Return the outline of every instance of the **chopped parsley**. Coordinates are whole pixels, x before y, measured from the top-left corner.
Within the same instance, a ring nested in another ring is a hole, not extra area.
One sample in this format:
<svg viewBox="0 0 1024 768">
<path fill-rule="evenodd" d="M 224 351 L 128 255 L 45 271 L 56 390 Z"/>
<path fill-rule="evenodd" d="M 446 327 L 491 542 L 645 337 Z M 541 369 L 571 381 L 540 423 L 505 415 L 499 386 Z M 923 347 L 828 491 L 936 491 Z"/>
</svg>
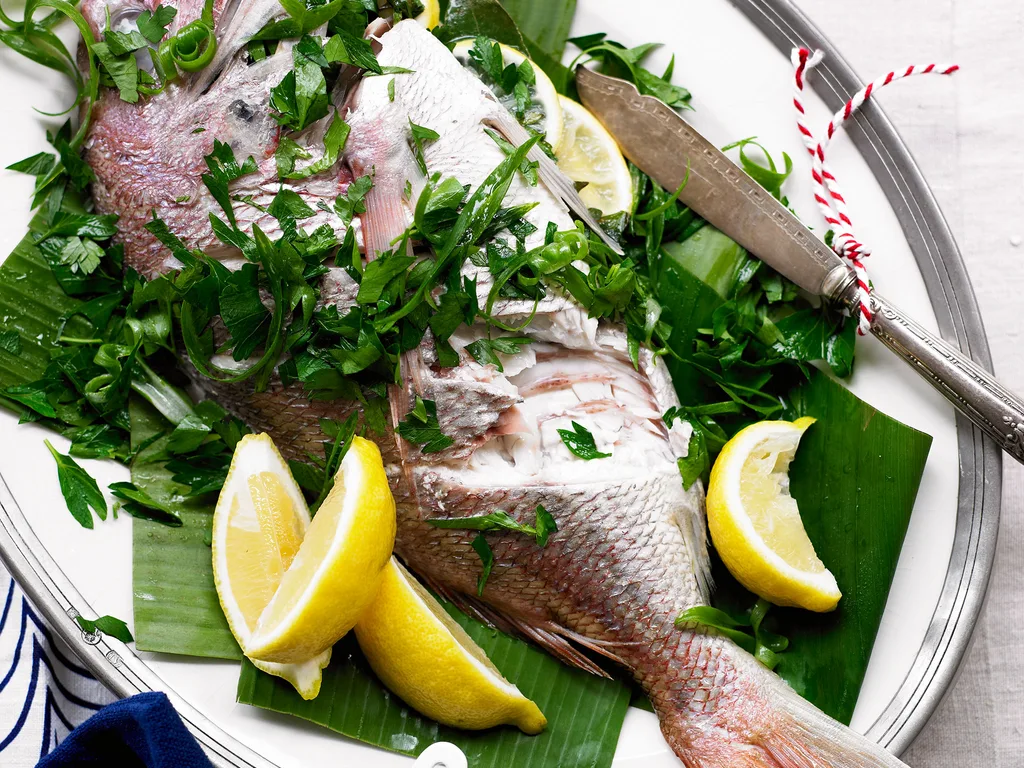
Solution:
<svg viewBox="0 0 1024 768">
<path fill-rule="evenodd" d="M 610 457 L 611 454 L 598 451 L 595 440 L 591 432 L 577 422 L 571 421 L 573 430 L 558 429 L 557 431 L 564 445 L 576 456 L 585 460 L 590 460 Z"/>
<path fill-rule="evenodd" d="M 511 355 L 517 354 L 523 346 L 530 343 L 531 339 L 527 337 L 497 337 L 492 339 L 482 338 L 467 345 L 466 349 L 480 365 L 494 365 L 498 372 L 504 372 L 503 366 L 498 354 Z"/>
<path fill-rule="evenodd" d="M 442 432 L 437 417 L 436 403 L 431 400 L 424 400 L 417 396 L 414 407 L 404 420 L 400 422 L 396 432 L 408 442 L 421 446 L 421 452 L 427 454 L 440 452 L 454 445 L 454 440 Z"/>
<path fill-rule="evenodd" d="M 531 526 L 517 521 L 506 512 L 501 509 L 487 515 L 444 519 L 428 519 L 427 522 L 435 527 L 441 528 L 475 530 L 483 532 L 502 530 L 526 534 L 535 538 L 538 546 L 545 547 L 550 535 L 558 530 L 553 517 L 542 505 L 537 505 L 535 512 L 535 524 Z"/>
<path fill-rule="evenodd" d="M 141 11 L 136 21 L 138 31 L 145 39 L 152 43 L 159 43 L 167 33 L 167 28 L 177 15 L 177 8 L 161 4 L 152 12 L 145 10 Z"/>
<path fill-rule="evenodd" d="M 675 621 L 676 627 L 683 628 L 690 624 L 708 627 L 731 639 L 754 656 L 761 663 L 769 669 L 774 669 L 780 660 L 779 656 L 788 648 L 789 642 L 787 638 L 765 629 L 763 623 L 771 604 L 760 598 L 744 619 L 738 619 L 721 610 L 708 606 L 695 606 L 684 611 Z M 750 628 L 751 632 L 743 631 Z"/>
<path fill-rule="evenodd" d="M 413 142 L 414 155 L 418 165 L 422 173 L 427 174 L 427 167 L 424 155 L 423 144 L 424 141 L 433 141 L 439 139 L 440 135 L 435 131 L 429 128 L 415 124 L 410 118 L 409 124 Z"/>
<path fill-rule="evenodd" d="M 478 596 L 482 596 L 485 587 L 493 568 L 495 560 L 491 548 L 483 534 L 479 533 L 470 544 L 481 560 L 482 568 L 477 584 L 477 592 Z"/>
<path fill-rule="evenodd" d="M 91 621 L 79 615 L 74 618 L 83 631 L 89 634 L 100 633 L 114 638 L 126 644 L 134 641 L 134 639 L 125 622 L 115 617 L 106 615 Z"/>
<path fill-rule="evenodd" d="M 155 499 L 148 493 L 140 489 L 131 482 L 116 482 L 109 486 L 110 492 L 121 501 L 121 508 L 134 517 L 149 520 L 173 527 L 181 527 L 183 523 L 179 515 L 169 506 Z"/>
<path fill-rule="evenodd" d="M 94 528 L 93 512 L 103 521 L 107 516 L 107 504 L 95 479 L 68 455 L 60 454 L 47 439 L 44 443 L 57 463 L 58 483 L 70 513 L 82 527 L 90 529 Z"/>
</svg>

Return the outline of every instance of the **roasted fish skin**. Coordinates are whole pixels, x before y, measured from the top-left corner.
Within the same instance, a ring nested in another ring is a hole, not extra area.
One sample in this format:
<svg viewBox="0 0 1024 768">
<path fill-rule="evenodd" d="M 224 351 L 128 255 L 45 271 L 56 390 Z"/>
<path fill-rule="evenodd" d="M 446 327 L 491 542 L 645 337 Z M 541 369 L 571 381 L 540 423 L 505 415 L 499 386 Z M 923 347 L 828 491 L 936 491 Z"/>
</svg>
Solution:
<svg viewBox="0 0 1024 768">
<path fill-rule="evenodd" d="M 145 227 L 155 211 L 186 244 L 234 266 L 241 263 L 240 254 L 218 242 L 211 231 L 209 215 L 224 215 L 201 179 L 207 168 L 204 158 L 213 152 L 215 139 L 228 144 L 241 164 L 250 155 L 257 162 L 258 172 L 241 177 L 232 186 L 232 194 L 266 208 L 280 188 L 274 156 L 281 132 L 269 109 L 270 90 L 293 68 L 292 41 L 282 41 L 275 54 L 255 63 L 247 62 L 245 42 L 268 20 L 286 15 L 277 0 L 216 0 L 213 8 L 218 48 L 213 64 L 195 73 L 183 73 L 160 93 L 133 104 L 121 100 L 116 89 L 104 89 L 95 106 L 83 156 L 97 175 L 91 189 L 97 212 L 120 214 L 118 241 L 124 244 L 127 262 L 147 278 L 181 266 Z M 284 181 L 284 186 L 297 192 L 317 213 L 303 223 L 311 229 L 328 223 L 341 238 L 346 231 L 337 217 L 316 208 L 317 200 L 333 200 L 345 191 L 351 178 L 346 167 L 338 163 L 333 169 L 301 181 Z M 84 0 L 81 9 L 97 40 L 102 38 L 109 12 L 113 29 L 132 22 L 142 10 L 154 11 L 160 0 Z M 277 220 L 253 205 L 237 201 L 232 209 L 244 232 L 257 225 L 274 237 L 281 235 Z M 203 0 L 180 0 L 168 36 L 202 16 Z M 323 120 L 296 138 L 316 158 L 323 153 Z"/>
<path fill-rule="evenodd" d="M 687 768 L 895 768 L 903 763 L 804 702 L 777 677 L 726 638 L 695 626 L 676 628 L 675 619 L 684 609 L 707 602 L 710 588 L 702 486 L 683 489 L 675 460 L 686 453 L 689 435 L 685 425 L 666 426 L 661 414 L 678 402 L 665 368 L 646 350 L 634 369 L 622 327 L 592 319 L 569 298 L 551 291 L 523 333 L 533 340 L 513 355 L 501 355 L 502 369 L 474 361 L 465 348 L 490 330 L 480 325 L 460 329 L 450 340 L 461 361 L 455 368 L 440 368 L 429 335 L 401 361 L 404 384 L 391 392 L 396 420 L 408 410 L 417 395 L 435 400 L 442 429 L 456 439 L 450 449 L 431 455 L 393 435 L 378 436 L 400 513 L 396 551 L 417 573 L 469 609 L 503 627 L 517 630 L 568 662 L 599 672 L 580 646 L 623 664 L 651 698 L 669 744 Z M 388 78 L 365 78 L 349 100 L 352 133 L 345 160 L 354 175 L 373 173 L 375 185 L 362 218 L 369 256 L 387 249 L 406 226 L 423 179 L 409 144 L 408 119 L 438 131 L 443 137 L 423 149 L 427 165 L 474 187 L 505 157 L 484 129 L 490 127 L 517 141 L 508 113 L 494 108 L 490 95 L 453 66 L 454 58 L 433 36 L 406 20 L 391 29 L 373 28 L 381 63 L 415 70 L 395 77 L 395 106 L 384 106 Z M 316 419 L 321 415 L 344 416 L 350 403 L 312 402 L 295 385 L 259 393 L 194 377 L 195 383 L 256 429 L 270 432 L 286 455 L 298 459 L 322 439 Z M 517 519 L 531 521 L 537 505 L 544 505 L 559 525 L 544 548 L 518 533 L 487 533 L 496 564 L 480 598 L 476 597 L 481 563 L 472 545 L 476 531 L 433 527 L 428 520 L 481 515 L 501 508 Z M 538 188 L 517 177 L 509 190 L 510 202 L 529 196 L 539 203 L 529 215 L 542 233 L 549 221 L 564 229 L 571 224 L 559 180 L 549 176 Z M 558 432 L 576 422 L 592 433 L 598 450 L 611 456 L 585 461 L 568 450 Z M 528 316 L 531 308 L 511 301 L 496 309 L 506 321 Z M 352 293 L 340 285 L 324 297 L 343 309 L 351 305 Z M 465 272 L 486 283 L 490 276 L 469 264 Z M 110 198 L 111 205 L 136 204 L 131 198 Z M 410 200 L 402 198 L 406 180 L 414 187 Z"/>
</svg>

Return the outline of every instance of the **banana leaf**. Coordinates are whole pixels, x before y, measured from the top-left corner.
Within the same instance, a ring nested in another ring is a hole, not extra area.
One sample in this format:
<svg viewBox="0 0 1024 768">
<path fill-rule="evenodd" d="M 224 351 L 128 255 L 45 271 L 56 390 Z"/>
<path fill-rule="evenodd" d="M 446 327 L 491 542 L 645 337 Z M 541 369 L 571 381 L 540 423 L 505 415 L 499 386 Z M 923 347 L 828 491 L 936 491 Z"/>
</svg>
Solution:
<svg viewBox="0 0 1024 768">
<path fill-rule="evenodd" d="M 42 217 L 38 217 L 30 224 L 30 231 L 3 263 L 0 269 L 0 331 L 18 333 L 18 343 L 0 345 L 0 388 L 28 383 L 41 377 L 50 359 L 50 352 L 58 348 L 57 341 L 62 318 L 69 317 L 66 327 L 67 335 L 89 332 L 90 326 L 84 319 L 70 316 L 83 304 L 78 300 L 68 296 L 56 281 L 47 263 L 33 243 L 32 232 L 42 231 Z M 21 412 L 16 404 L 10 403 L 11 407 Z"/>
<path fill-rule="evenodd" d="M 153 441 L 139 453 L 131 468 L 131 482 L 158 501 L 171 506 L 182 520 L 183 526 L 174 528 L 146 519 L 133 519 L 133 608 L 136 647 L 141 650 L 214 658 L 241 659 L 242 655 L 223 614 L 214 584 L 210 541 L 213 513 L 212 499 L 184 497 L 185 488 L 173 482 L 170 473 L 161 462 L 147 460 L 163 449 L 167 436 Z M 151 405 L 134 398 L 130 403 L 133 450 L 168 429 L 170 425 Z"/>
<path fill-rule="evenodd" d="M 538 2 L 534 0 L 501 0 L 502 5 L 516 23 L 525 38 L 554 60 L 560 60 L 565 48 L 575 13 L 576 0 L 563 0 L 559 2 Z"/>
<path fill-rule="evenodd" d="M 320 695 L 313 701 L 303 701 L 290 685 L 257 670 L 245 661 L 238 687 L 238 701 L 310 720 L 350 737 L 405 754 L 416 755 L 435 741 L 449 741 L 461 747 L 473 768 L 504 768 L 513 764 L 539 768 L 604 768 L 610 766 L 630 698 L 629 687 L 622 682 L 604 679 L 568 667 L 533 646 L 490 629 L 446 604 L 445 608 L 463 626 L 503 674 L 539 706 L 549 720 L 547 730 L 536 736 L 527 736 L 510 726 L 475 733 L 444 727 L 417 714 L 388 693 L 371 671 L 353 638 L 344 638 L 334 649 L 332 663 L 326 668 Z"/>
<path fill-rule="evenodd" d="M 841 722 L 849 723 L 861 688 L 931 444 L 931 437 L 903 424 L 869 406 L 824 372 L 811 368 L 809 378 L 791 392 L 785 418 L 809 415 L 818 420 L 803 438 L 790 472 L 791 490 L 815 550 L 835 576 L 843 595 L 837 610 L 827 615 L 773 607 L 764 627 L 787 636 L 791 644 L 774 670 L 804 697 Z M 724 302 L 737 270 L 745 258 L 744 250 L 708 225 L 685 242 L 668 246 L 660 283 L 662 299 L 674 331 L 672 348 L 683 354 L 692 348 L 697 329 L 711 326 L 714 310 Z M 738 617 L 750 609 L 758 598 L 741 587 L 715 557 L 713 605 Z M 684 361 L 669 363 L 682 403 L 707 402 L 710 394 L 700 386 L 695 370 Z M 734 431 L 744 424 L 729 425 Z"/>
</svg>

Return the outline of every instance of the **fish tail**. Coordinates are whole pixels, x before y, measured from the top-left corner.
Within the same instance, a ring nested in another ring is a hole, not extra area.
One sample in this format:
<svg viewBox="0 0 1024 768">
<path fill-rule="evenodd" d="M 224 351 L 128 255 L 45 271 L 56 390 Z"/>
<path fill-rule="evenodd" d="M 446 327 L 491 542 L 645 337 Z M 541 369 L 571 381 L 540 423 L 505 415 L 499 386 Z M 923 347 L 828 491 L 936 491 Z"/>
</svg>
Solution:
<svg viewBox="0 0 1024 768">
<path fill-rule="evenodd" d="M 884 749 L 825 714 L 799 696 L 765 668 L 761 667 L 751 680 L 749 674 L 737 696 L 709 712 L 706 701 L 696 702 L 692 696 L 665 706 L 657 706 L 663 733 L 672 748 L 687 768 L 869 768 L 906 768 L 905 764 Z"/>
</svg>

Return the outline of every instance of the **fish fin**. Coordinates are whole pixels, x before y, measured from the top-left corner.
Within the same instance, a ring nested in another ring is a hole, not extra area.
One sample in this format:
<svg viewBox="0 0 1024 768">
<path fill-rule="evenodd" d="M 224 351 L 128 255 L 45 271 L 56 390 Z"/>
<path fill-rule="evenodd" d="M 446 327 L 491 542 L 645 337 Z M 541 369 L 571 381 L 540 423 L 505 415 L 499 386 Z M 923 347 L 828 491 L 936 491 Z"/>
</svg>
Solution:
<svg viewBox="0 0 1024 768">
<path fill-rule="evenodd" d="M 471 617 L 507 634 L 517 635 L 531 641 L 564 663 L 601 677 L 610 678 L 609 673 L 580 651 L 570 640 L 577 642 L 595 652 L 620 664 L 625 663 L 610 650 L 611 644 L 591 640 L 550 622 L 536 623 L 504 613 L 468 595 L 448 588 L 427 577 L 426 582 L 430 589 Z"/>
<path fill-rule="evenodd" d="M 528 159 L 538 163 L 538 172 L 541 180 L 551 193 L 560 198 L 570 210 L 601 238 L 604 243 L 619 255 L 623 253 L 619 245 L 608 235 L 594 218 L 589 209 L 579 195 L 574 183 L 561 171 L 553 160 L 536 146 L 528 153 Z M 505 110 L 498 110 L 491 121 L 492 125 L 507 141 L 518 147 L 530 138 L 530 134 Z"/>
<path fill-rule="evenodd" d="M 709 701 L 655 702 L 663 733 L 672 748 L 687 768 L 866 768 L 907 768 L 903 762 L 882 747 L 828 716 L 798 695 L 769 670 L 748 657 L 749 664 L 740 672 L 747 684 L 733 696 L 719 700 L 709 711 Z"/>
<path fill-rule="evenodd" d="M 404 199 L 404 180 L 394 174 L 384 173 L 377 173 L 371 167 L 370 171 L 373 175 L 373 185 L 364 198 L 365 212 L 360 215 L 365 253 L 369 261 L 384 251 L 388 251 L 396 247 L 394 241 L 404 233 L 409 223 L 409 215 Z M 411 254 L 411 242 L 407 249 Z M 358 178 L 354 167 L 353 174 Z"/>
<path fill-rule="evenodd" d="M 711 562 L 707 538 L 707 528 L 703 484 L 698 479 L 685 494 L 688 504 L 677 509 L 675 517 L 677 525 L 682 533 L 690 563 L 702 598 L 705 604 L 710 604 L 710 599 L 714 584 L 711 569 Z"/>
</svg>

